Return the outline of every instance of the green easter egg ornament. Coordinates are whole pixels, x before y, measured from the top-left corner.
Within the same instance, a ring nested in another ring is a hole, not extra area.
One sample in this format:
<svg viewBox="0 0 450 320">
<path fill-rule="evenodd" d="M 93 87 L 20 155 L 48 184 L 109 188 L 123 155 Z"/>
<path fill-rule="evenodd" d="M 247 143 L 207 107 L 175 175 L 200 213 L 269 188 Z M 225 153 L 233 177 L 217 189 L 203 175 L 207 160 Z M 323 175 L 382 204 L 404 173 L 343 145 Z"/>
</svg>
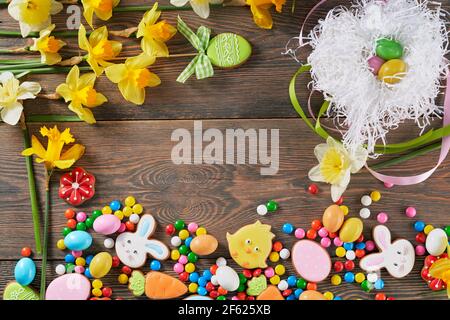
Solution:
<svg viewBox="0 0 450 320">
<path fill-rule="evenodd" d="M 383 38 L 384 39 L 379 39 L 377 42 L 376 51 L 376 55 L 381 58 L 387 61 L 389 60 L 396 59 L 400 59 L 403 55 L 403 49 L 402 45 L 398 42 L 394 40 Z"/>
<path fill-rule="evenodd" d="M 241 36 L 231 33 L 223 33 L 214 37 L 210 42 L 207 51 L 207 55 L 214 66 L 222 68 L 231 68 L 236 67 L 242 64 L 247 61 L 250 56 L 252 52 L 252 48 L 250 44 L 246 39 Z"/>
<path fill-rule="evenodd" d="M 14 281 L 8 283 L 4 290 L 3 296 L 3 300 L 40 300 L 39 297 L 38 293 L 33 289 L 27 286 L 23 286 L 18 283 Z"/>
</svg>

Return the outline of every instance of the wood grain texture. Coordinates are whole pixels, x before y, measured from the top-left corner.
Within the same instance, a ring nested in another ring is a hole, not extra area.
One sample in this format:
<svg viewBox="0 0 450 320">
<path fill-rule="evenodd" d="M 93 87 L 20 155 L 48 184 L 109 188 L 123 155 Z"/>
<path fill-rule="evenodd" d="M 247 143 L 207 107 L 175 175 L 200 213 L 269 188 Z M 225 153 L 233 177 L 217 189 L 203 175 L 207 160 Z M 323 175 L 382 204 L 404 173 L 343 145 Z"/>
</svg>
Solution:
<svg viewBox="0 0 450 320">
<path fill-rule="evenodd" d="M 280 170 L 276 176 L 260 176 L 259 166 L 241 165 L 174 165 L 170 159 L 171 148 L 177 143 L 169 141 L 172 131 L 178 128 L 185 128 L 192 131 L 194 121 L 136 121 L 102 122 L 95 126 L 87 126 L 82 123 L 69 124 L 77 140 L 87 146 L 87 152 L 78 164 L 94 174 L 97 179 L 97 192 L 95 197 L 79 209 L 88 212 L 100 208 L 114 199 L 122 199 L 131 194 L 137 197 L 149 213 L 153 214 L 159 223 L 155 237 L 169 244 L 169 238 L 163 233 L 163 226 L 180 218 L 186 221 L 194 221 L 206 227 L 220 241 L 219 249 L 204 264 L 209 265 L 219 256 L 229 257 L 225 237 L 227 231 L 234 232 L 242 226 L 258 220 L 271 224 L 278 239 L 289 248 L 296 242 L 293 237 L 282 234 L 281 227 L 286 222 L 308 229 L 311 221 L 321 217 L 323 211 L 331 202 L 328 187 L 320 184 L 320 195 L 310 196 L 306 190 L 309 183 L 306 173 L 316 162 L 311 151 L 321 140 L 310 133 L 305 125 L 297 119 L 286 120 L 211 120 L 202 122 L 204 129 L 215 128 L 222 130 L 229 128 L 280 128 Z M 382 210 L 389 214 L 388 227 L 392 230 L 393 238 L 404 237 L 414 242 L 415 233 L 412 226 L 413 220 L 406 218 L 403 210 L 408 206 L 415 206 L 419 212 L 417 218 L 440 227 L 448 225 L 448 214 L 443 208 L 450 206 L 450 199 L 445 196 L 445 191 L 450 189 L 448 159 L 428 182 L 415 186 L 386 189 L 366 172 L 354 176 L 344 202 L 350 207 L 350 216 L 357 216 L 360 208 L 360 197 L 375 189 L 382 190 L 383 200 L 371 206 L 372 216 L 365 223 L 365 237 L 370 236 L 370 230 L 376 223 L 376 214 Z M 1 245 L 0 256 L 9 267 L 2 271 L 0 287 L 13 278 L 12 261 L 18 258 L 20 247 L 33 245 L 33 238 L 24 160 L 18 154 L 21 148 L 21 134 L 20 129 L 0 124 L 0 137 L 9 137 L 0 154 L 0 195 L 3 218 L 0 222 Z M 419 271 L 422 265 L 422 258 L 416 262 L 415 271 L 405 279 L 395 281 L 383 271 L 383 277 L 387 284 L 385 292 L 398 298 L 444 298 L 445 294 L 436 295 L 430 292 L 420 278 Z M 56 174 L 53 180 L 50 251 L 48 256 L 57 263 L 65 255 L 54 247 L 66 222 L 63 213 L 69 206 L 57 197 L 57 180 L 60 174 Z M 318 285 L 320 290 L 328 289 L 347 298 L 369 298 L 374 296 L 363 293 L 356 284 L 330 288 L 328 280 Z M 410 162 L 399 168 L 397 172 L 404 174 L 423 171 L 429 168 L 436 154 L 432 154 Z M 255 207 L 269 199 L 276 199 L 282 207 L 277 212 L 263 217 L 257 216 Z M 404 139 L 414 130 L 412 126 L 406 125 L 396 133 L 396 139 Z M 103 237 L 95 234 L 92 252 L 102 250 Z M 127 291 L 112 279 L 108 278 L 104 281 L 116 289 L 125 297 Z M 33 124 L 30 128 L 31 133 L 37 133 L 40 124 Z M 165 269 L 171 269 L 172 262 L 164 262 Z M 50 279 L 55 276 L 53 269 L 48 271 Z M 38 181 L 42 182 L 42 175 L 38 172 Z M 61 129 L 68 125 L 58 124 Z M 42 191 L 42 183 L 38 189 Z M 286 266 L 291 268 L 289 261 Z"/>
</svg>

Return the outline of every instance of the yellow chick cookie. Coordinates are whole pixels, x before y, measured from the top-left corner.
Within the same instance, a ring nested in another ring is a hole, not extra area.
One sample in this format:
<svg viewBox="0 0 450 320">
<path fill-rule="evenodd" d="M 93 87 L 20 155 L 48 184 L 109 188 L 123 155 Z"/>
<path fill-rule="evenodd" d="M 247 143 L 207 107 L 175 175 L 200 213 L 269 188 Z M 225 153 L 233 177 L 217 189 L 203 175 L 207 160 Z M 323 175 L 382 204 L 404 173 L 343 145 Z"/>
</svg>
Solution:
<svg viewBox="0 0 450 320">
<path fill-rule="evenodd" d="M 259 221 L 258 221 L 253 224 L 242 227 L 234 234 L 226 233 L 230 253 L 235 262 L 244 268 L 250 269 L 259 268 L 266 268 L 267 266 L 266 261 L 272 249 L 272 239 L 276 236 L 271 232 L 271 226 L 263 224 Z"/>
</svg>

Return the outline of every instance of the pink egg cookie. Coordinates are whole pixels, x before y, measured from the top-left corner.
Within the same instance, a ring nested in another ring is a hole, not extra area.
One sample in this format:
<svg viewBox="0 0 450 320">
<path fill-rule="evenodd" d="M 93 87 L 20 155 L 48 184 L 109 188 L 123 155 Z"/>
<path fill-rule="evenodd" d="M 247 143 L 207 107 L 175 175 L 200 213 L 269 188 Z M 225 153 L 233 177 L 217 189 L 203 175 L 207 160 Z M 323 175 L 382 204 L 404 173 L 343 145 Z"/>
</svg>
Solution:
<svg viewBox="0 0 450 320">
<path fill-rule="evenodd" d="M 312 282 L 320 282 L 327 278 L 331 270 L 331 260 L 327 251 L 316 242 L 309 240 L 301 240 L 295 244 L 292 250 L 292 262 L 297 272 L 306 280 Z"/>
<path fill-rule="evenodd" d="M 88 278 L 83 275 L 76 273 L 66 274 L 56 278 L 49 285 L 46 291 L 46 300 L 87 300 L 90 295 L 91 284 Z"/>
</svg>

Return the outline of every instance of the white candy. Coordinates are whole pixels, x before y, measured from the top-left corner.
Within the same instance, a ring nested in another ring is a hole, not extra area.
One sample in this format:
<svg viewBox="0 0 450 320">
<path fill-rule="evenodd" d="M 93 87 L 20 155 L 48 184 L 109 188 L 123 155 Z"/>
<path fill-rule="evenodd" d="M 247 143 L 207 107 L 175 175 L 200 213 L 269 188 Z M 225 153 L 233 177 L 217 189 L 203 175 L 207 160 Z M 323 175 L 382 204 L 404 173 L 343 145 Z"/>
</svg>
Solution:
<svg viewBox="0 0 450 320">
<path fill-rule="evenodd" d="M 171 244 L 173 247 L 177 247 L 180 246 L 182 241 L 181 240 L 178 236 L 175 236 L 171 238 Z"/>
<path fill-rule="evenodd" d="M 288 259 L 290 256 L 290 251 L 288 249 L 284 248 L 279 252 L 280 257 L 284 260 Z"/>
<path fill-rule="evenodd" d="M 211 283 L 215 286 L 217 286 L 219 284 L 218 279 L 216 275 L 213 275 L 211 278 Z"/>
<path fill-rule="evenodd" d="M 133 223 L 133 224 L 137 224 L 138 223 L 140 219 L 139 215 L 135 214 L 131 214 L 129 218 L 129 221 Z"/>
<path fill-rule="evenodd" d="M 375 273 L 369 273 L 367 276 L 367 280 L 372 283 L 375 283 L 378 279 L 378 275 Z"/>
<path fill-rule="evenodd" d="M 228 291 L 234 291 L 238 289 L 240 282 L 239 276 L 238 275 L 235 270 L 230 267 L 226 266 L 221 266 L 216 270 L 216 274 L 217 280 L 218 282 L 221 287 Z"/>
<path fill-rule="evenodd" d="M 65 266 L 62 264 L 58 264 L 55 269 L 55 271 L 58 275 L 62 275 L 65 274 L 66 270 Z"/>
<path fill-rule="evenodd" d="M 257 207 L 257 211 L 258 215 L 263 216 L 267 214 L 268 210 L 266 206 L 267 205 L 262 204 Z"/>
<path fill-rule="evenodd" d="M 360 217 L 364 219 L 368 219 L 370 217 L 371 211 L 367 208 L 362 208 L 359 213 Z"/>
<path fill-rule="evenodd" d="M 286 280 L 281 280 L 278 284 L 278 289 L 281 291 L 287 290 L 289 286 Z"/>
<path fill-rule="evenodd" d="M 448 238 L 446 232 L 440 228 L 436 228 L 431 231 L 428 235 L 426 239 L 426 243 L 425 246 L 429 254 L 436 256 L 443 254 L 446 250 L 448 242 Z"/>
<path fill-rule="evenodd" d="M 227 262 L 225 258 L 224 257 L 220 257 L 216 259 L 216 265 L 219 267 L 228 265 L 227 264 Z"/>
<path fill-rule="evenodd" d="M 368 195 L 364 195 L 361 199 L 361 204 L 365 206 L 370 206 L 372 204 L 372 200 L 370 196 Z"/>
<path fill-rule="evenodd" d="M 346 251 L 346 258 L 349 260 L 354 260 L 356 257 L 355 251 L 351 250 L 347 250 L 349 251 Z"/>
<path fill-rule="evenodd" d="M 109 249 L 113 248 L 115 244 L 115 241 L 111 238 L 106 238 L 104 241 L 104 246 Z"/>
</svg>

